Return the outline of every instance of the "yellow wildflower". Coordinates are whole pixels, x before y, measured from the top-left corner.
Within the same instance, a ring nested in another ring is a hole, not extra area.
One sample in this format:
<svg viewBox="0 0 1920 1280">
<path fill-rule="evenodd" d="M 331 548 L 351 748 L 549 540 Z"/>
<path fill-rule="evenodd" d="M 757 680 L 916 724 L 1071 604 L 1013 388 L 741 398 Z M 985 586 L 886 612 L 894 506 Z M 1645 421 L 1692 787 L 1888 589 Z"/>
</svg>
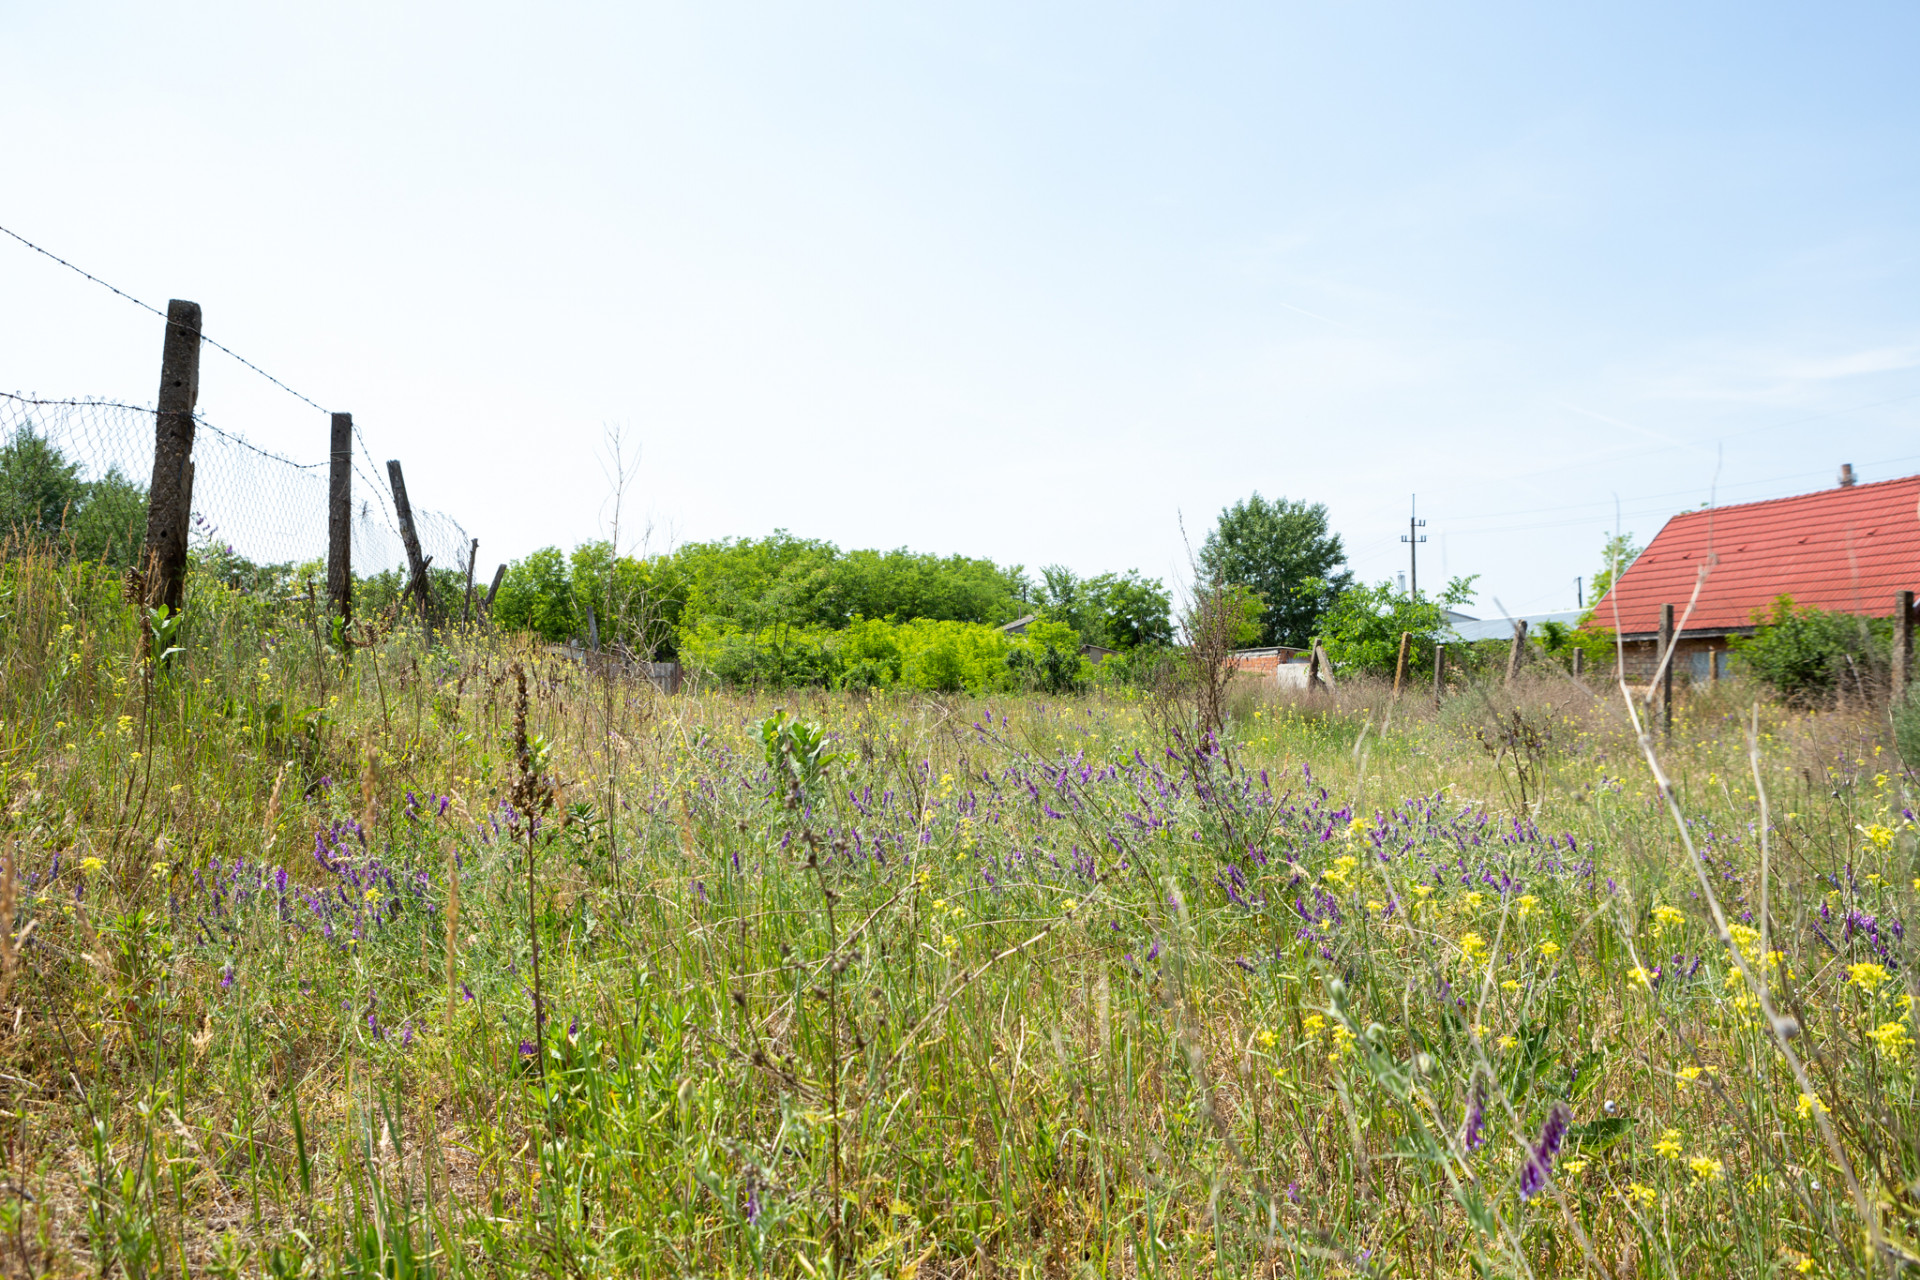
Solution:
<svg viewBox="0 0 1920 1280">
<path fill-rule="evenodd" d="M 1519 916 L 1522 920 L 1529 918 L 1538 907 L 1538 898 L 1529 894 L 1520 896 L 1516 901 Z"/>
<path fill-rule="evenodd" d="M 1265 1048 L 1271 1049 L 1276 1044 L 1278 1036 L 1272 1029 L 1262 1029 L 1257 1036 L 1258 1042 Z"/>
<path fill-rule="evenodd" d="M 1634 966 L 1629 973 L 1629 978 L 1640 985 L 1645 989 L 1651 990 L 1651 973 L 1642 966 Z"/>
<path fill-rule="evenodd" d="M 1678 1129 L 1668 1129 L 1653 1146 L 1655 1153 L 1670 1160 L 1679 1160 L 1682 1154 L 1682 1135 Z"/>
<path fill-rule="evenodd" d="M 1460 946 L 1470 959 L 1478 963 L 1487 952 L 1487 942 L 1478 933 L 1469 931 L 1461 936 Z"/>
<path fill-rule="evenodd" d="M 1867 824 L 1858 828 L 1875 850 L 1885 852 L 1891 848 L 1894 838 L 1893 829 L 1881 824 Z"/>
<path fill-rule="evenodd" d="M 1654 922 L 1659 929 L 1678 927 L 1686 923 L 1684 914 L 1672 906 L 1663 904 L 1655 907 L 1652 914 Z"/>
<path fill-rule="evenodd" d="M 1333 1051 L 1329 1056 L 1329 1062 L 1336 1062 L 1344 1054 L 1351 1052 L 1355 1036 L 1343 1023 L 1335 1023 L 1332 1028 L 1332 1036 L 1334 1043 Z"/>
<path fill-rule="evenodd" d="M 1326 1026 L 1326 1018 L 1319 1014 L 1312 1014 L 1304 1019 L 1303 1026 L 1308 1035 L 1316 1035 Z"/>
<path fill-rule="evenodd" d="M 1882 965 L 1875 963 L 1861 963 L 1849 966 L 1849 979 L 1851 983 L 1870 993 L 1888 980 L 1888 972 Z"/>
<path fill-rule="evenodd" d="M 1541 941 L 1539 945 L 1539 950 L 1542 956 L 1550 960 L 1557 956 L 1562 949 L 1559 944 L 1551 939 Z"/>
<path fill-rule="evenodd" d="M 1867 1033 L 1869 1038 L 1873 1040 L 1883 1053 L 1893 1060 L 1900 1060 L 1913 1042 L 1905 1024 L 1898 1022 L 1888 1022 Z"/>
<path fill-rule="evenodd" d="M 1723 1176 L 1724 1167 L 1721 1161 L 1704 1155 L 1695 1155 L 1688 1160 L 1688 1166 L 1695 1176 L 1696 1183 L 1720 1181 Z"/>
<path fill-rule="evenodd" d="M 105 862 L 97 856 L 89 856 L 82 859 L 81 864 L 82 871 L 88 874 L 94 874 L 104 870 Z"/>
<path fill-rule="evenodd" d="M 1482 893 L 1478 891 L 1471 891 L 1463 896 L 1464 905 L 1470 910 L 1476 910 L 1481 906 L 1483 899 Z"/>
<path fill-rule="evenodd" d="M 1701 1067 L 1693 1066 L 1683 1067 L 1678 1073 L 1679 1081 L 1679 1087 L 1684 1088 L 1686 1084 L 1691 1083 L 1698 1080 L 1702 1073 Z"/>
<path fill-rule="evenodd" d="M 1583 1157 L 1575 1157 L 1561 1162 L 1560 1169 L 1565 1175 L 1572 1176 L 1581 1173 L 1588 1165 L 1588 1160 Z"/>
<path fill-rule="evenodd" d="M 1501 1037 L 1497 1043 L 1497 1047 L 1503 1051 L 1508 1051 L 1518 1046 L 1518 1039 L 1514 1036 L 1510 1034 Z"/>
<path fill-rule="evenodd" d="M 1366 911 L 1372 915 L 1383 915 L 1385 910 L 1384 905 L 1376 900 L 1369 900 L 1365 905 Z"/>
<path fill-rule="evenodd" d="M 1501 984 L 1502 989 L 1511 992 L 1518 992 L 1520 989 L 1520 983 L 1515 979 L 1506 979 Z"/>
<path fill-rule="evenodd" d="M 1630 1182 L 1624 1193 L 1628 1200 L 1638 1204 L 1642 1207 L 1651 1207 L 1659 1197 L 1654 1189 L 1635 1182 Z"/>
</svg>

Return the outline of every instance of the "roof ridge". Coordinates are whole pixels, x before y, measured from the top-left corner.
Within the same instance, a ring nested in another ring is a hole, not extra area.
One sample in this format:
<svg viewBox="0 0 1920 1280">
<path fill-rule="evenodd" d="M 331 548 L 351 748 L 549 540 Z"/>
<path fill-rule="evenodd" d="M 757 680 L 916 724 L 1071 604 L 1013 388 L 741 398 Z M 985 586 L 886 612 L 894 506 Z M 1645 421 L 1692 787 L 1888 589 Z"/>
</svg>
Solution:
<svg viewBox="0 0 1920 1280">
<path fill-rule="evenodd" d="M 1870 489 L 1920 481 L 1920 473 L 1874 482 L 1858 483 L 1848 486 L 1838 486 L 1768 499 L 1704 507 L 1678 512 L 1668 518 L 1668 523 L 1686 518 L 1802 500 L 1843 493 L 1855 493 Z"/>
</svg>

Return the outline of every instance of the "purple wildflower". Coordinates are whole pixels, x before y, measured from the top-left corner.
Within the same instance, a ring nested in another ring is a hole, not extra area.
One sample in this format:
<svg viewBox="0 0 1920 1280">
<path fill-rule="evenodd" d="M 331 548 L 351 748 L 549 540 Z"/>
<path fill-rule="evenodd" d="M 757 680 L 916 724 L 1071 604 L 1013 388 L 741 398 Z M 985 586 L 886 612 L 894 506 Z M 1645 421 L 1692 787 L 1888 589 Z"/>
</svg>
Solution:
<svg viewBox="0 0 1920 1280">
<path fill-rule="evenodd" d="M 235 974 L 232 964 L 228 963 L 224 969 L 218 986 L 224 991 L 229 990 L 232 986 L 235 978 Z"/>
<path fill-rule="evenodd" d="M 1484 1129 L 1484 1083 L 1476 1080 L 1466 1113 L 1463 1133 L 1465 1149 L 1470 1152 L 1478 1149 L 1485 1142 Z"/>
<path fill-rule="evenodd" d="M 1556 1103 L 1543 1125 L 1539 1140 L 1531 1152 L 1521 1178 L 1520 1189 L 1523 1199 L 1530 1199 L 1545 1189 L 1556 1157 L 1568 1130 L 1572 1115 L 1564 1103 Z"/>
</svg>

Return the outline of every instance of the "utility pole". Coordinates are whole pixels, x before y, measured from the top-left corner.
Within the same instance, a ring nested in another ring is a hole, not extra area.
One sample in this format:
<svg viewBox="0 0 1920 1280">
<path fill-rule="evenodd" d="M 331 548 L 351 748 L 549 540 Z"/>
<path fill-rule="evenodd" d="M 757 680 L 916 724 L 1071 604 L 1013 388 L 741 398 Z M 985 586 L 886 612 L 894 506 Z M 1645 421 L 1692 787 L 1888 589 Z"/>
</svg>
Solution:
<svg viewBox="0 0 1920 1280">
<path fill-rule="evenodd" d="M 1581 577 L 1576 577 L 1576 591 L 1577 607 L 1584 610 L 1584 579 Z"/>
<path fill-rule="evenodd" d="M 1400 541 L 1409 545 L 1410 564 L 1409 569 L 1410 598 L 1417 599 L 1418 595 L 1417 578 L 1417 545 L 1428 541 L 1427 536 L 1418 531 L 1426 526 L 1426 520 L 1417 518 L 1417 495 L 1413 495 L 1410 502 L 1409 534 L 1401 536 Z"/>
</svg>

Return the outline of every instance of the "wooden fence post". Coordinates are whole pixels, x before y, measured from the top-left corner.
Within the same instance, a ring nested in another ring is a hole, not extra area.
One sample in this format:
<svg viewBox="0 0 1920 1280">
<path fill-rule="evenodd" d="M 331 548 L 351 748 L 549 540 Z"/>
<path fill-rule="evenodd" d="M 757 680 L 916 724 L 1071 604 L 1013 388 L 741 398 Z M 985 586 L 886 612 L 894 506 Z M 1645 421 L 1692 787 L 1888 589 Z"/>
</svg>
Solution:
<svg viewBox="0 0 1920 1280">
<path fill-rule="evenodd" d="M 484 601 L 484 610 L 490 624 L 492 617 L 495 597 L 504 579 L 508 566 L 502 562 L 497 568 L 486 594 Z"/>
<path fill-rule="evenodd" d="M 331 418 L 327 572 L 329 613 L 351 623 L 351 527 L 352 419 L 350 413 L 332 413 Z"/>
<path fill-rule="evenodd" d="M 1673 650 L 1675 646 L 1674 613 L 1673 604 L 1665 603 L 1661 608 L 1656 658 L 1659 663 L 1662 731 L 1663 737 L 1671 737 L 1673 692 Z"/>
<path fill-rule="evenodd" d="M 147 606 L 165 605 L 170 613 L 177 613 L 183 602 L 191 514 L 192 464 L 201 339 L 201 309 L 197 303 L 177 299 L 169 301 L 156 420 L 156 437 L 143 564 L 142 599 Z"/>
<path fill-rule="evenodd" d="M 1895 627 L 1892 669 L 1892 697 L 1896 705 L 1906 696 L 1912 677 L 1914 608 L 1915 593 L 1910 590 L 1896 592 L 1895 611 Z"/>
<path fill-rule="evenodd" d="M 1513 635 L 1505 681 L 1506 685 L 1511 685 L 1516 677 L 1523 659 L 1527 640 L 1528 624 L 1525 619 L 1516 619 L 1513 624 Z"/>
<path fill-rule="evenodd" d="M 1446 645 L 1442 643 L 1435 645 L 1434 660 L 1433 695 L 1435 706 L 1439 706 L 1442 700 L 1445 684 Z"/>
<path fill-rule="evenodd" d="M 473 538 L 470 545 L 466 571 L 462 624 L 463 628 L 470 626 L 472 621 L 474 576 L 477 554 L 478 538 Z"/>
<path fill-rule="evenodd" d="M 1572 674 L 1576 680 L 1582 678 L 1584 673 L 1584 650 L 1575 647 L 1571 656 Z"/>
<path fill-rule="evenodd" d="M 1397 699 L 1401 691 L 1407 671 L 1411 633 L 1403 630 L 1400 639 L 1393 690 L 1393 696 Z"/>
<path fill-rule="evenodd" d="M 423 622 L 431 636 L 432 625 L 429 584 L 427 574 L 428 561 L 422 554 L 399 460 L 389 460 L 387 466 L 403 543 L 409 562 L 411 581 Z"/>
</svg>

